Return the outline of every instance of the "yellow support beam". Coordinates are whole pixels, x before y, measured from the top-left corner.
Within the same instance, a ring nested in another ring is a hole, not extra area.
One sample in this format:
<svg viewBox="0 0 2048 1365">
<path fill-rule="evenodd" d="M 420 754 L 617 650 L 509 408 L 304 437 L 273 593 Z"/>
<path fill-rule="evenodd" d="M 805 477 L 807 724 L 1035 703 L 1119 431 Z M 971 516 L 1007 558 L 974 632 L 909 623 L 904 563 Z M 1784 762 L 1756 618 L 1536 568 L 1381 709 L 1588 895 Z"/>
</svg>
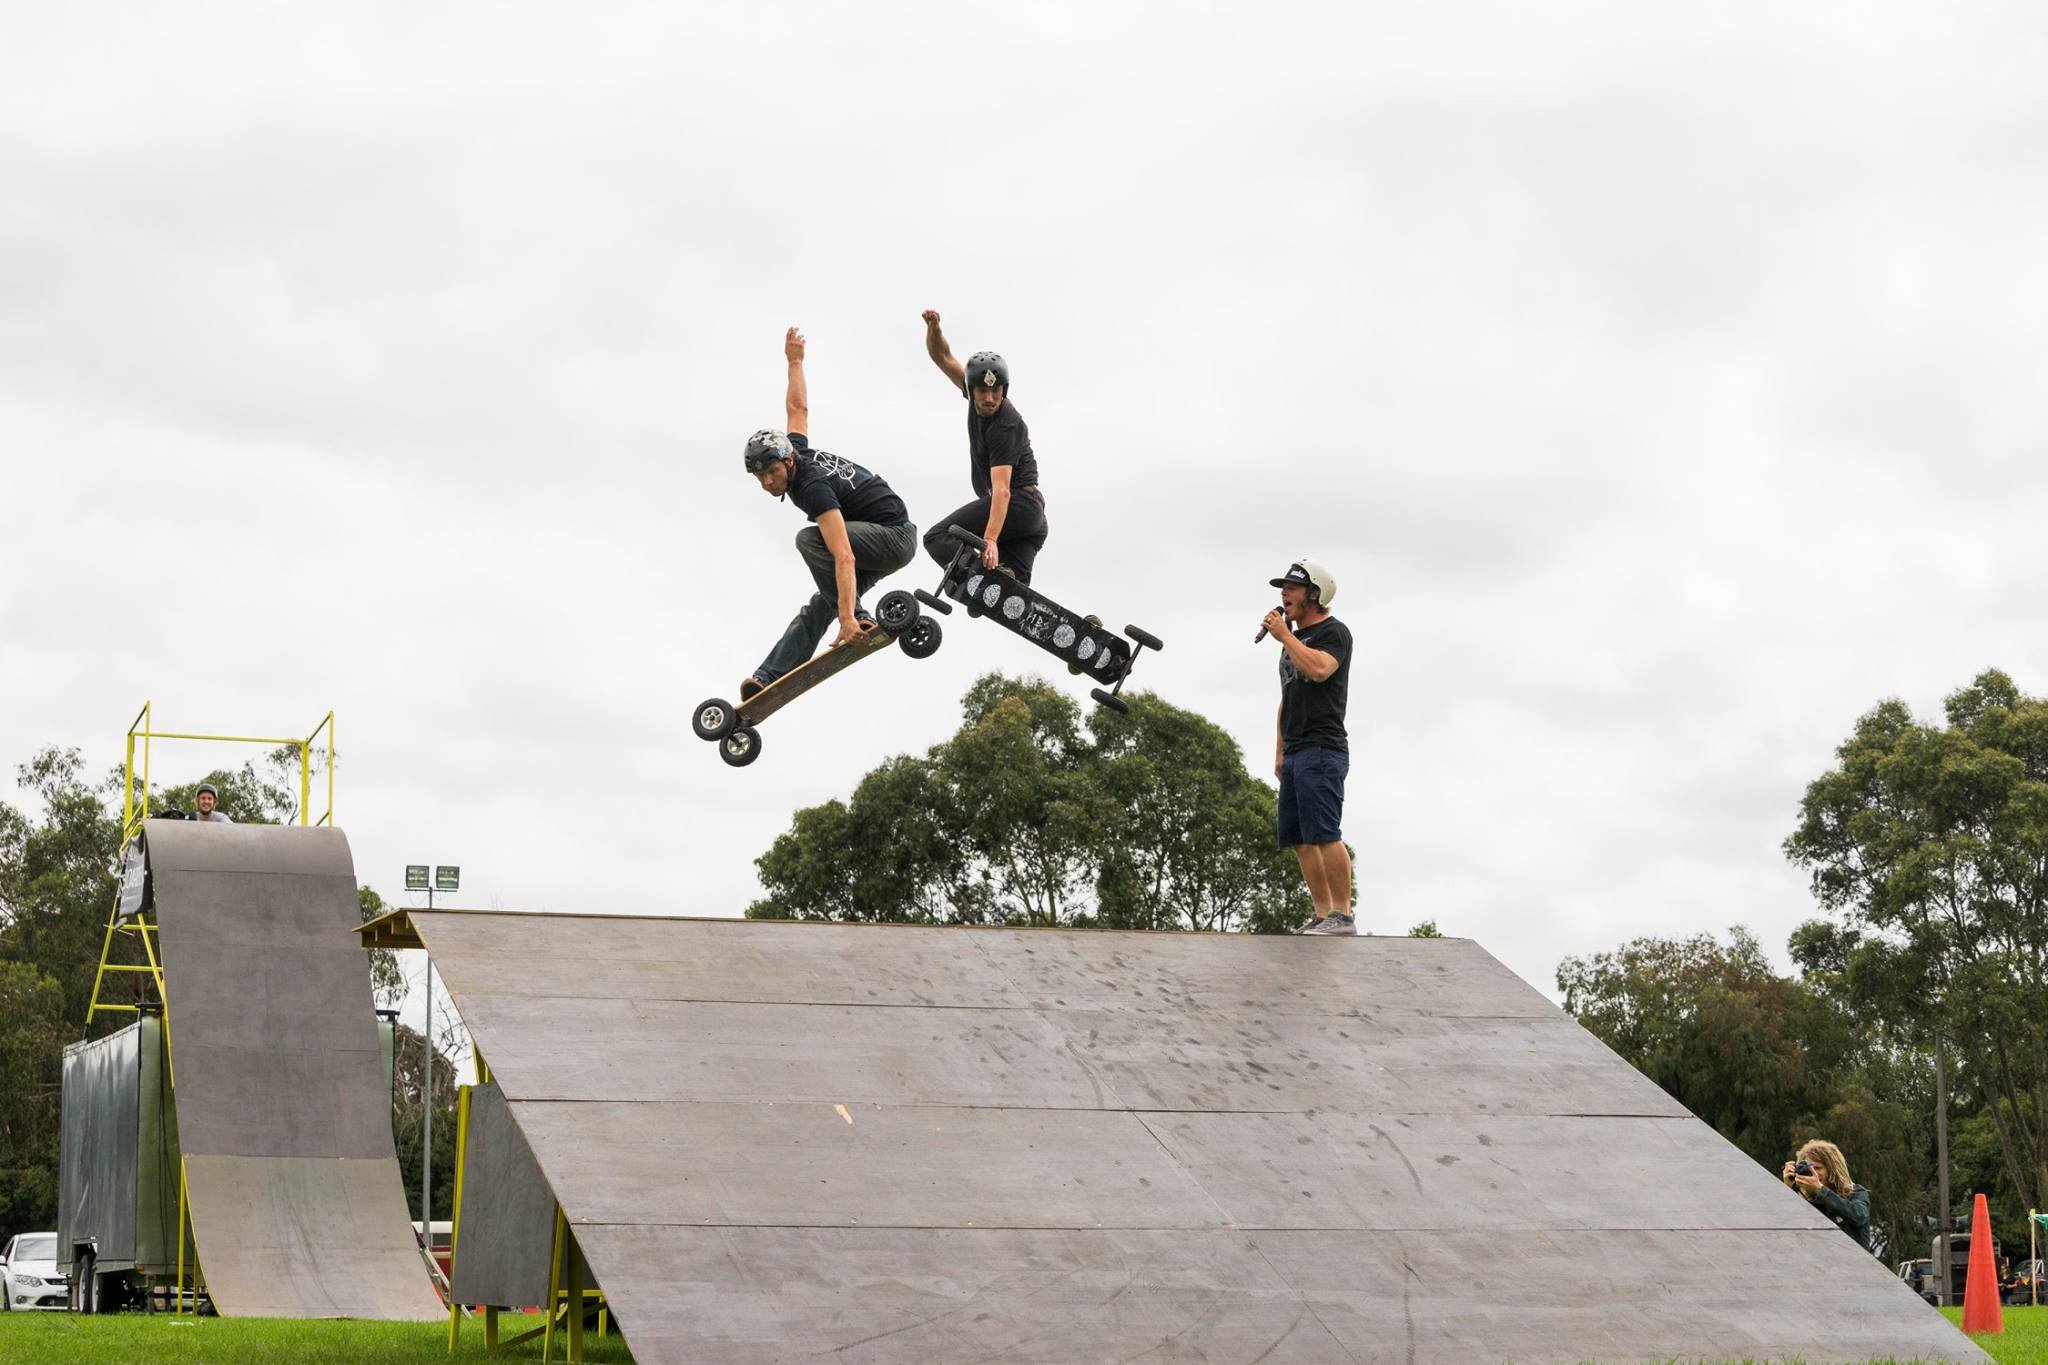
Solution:
<svg viewBox="0 0 2048 1365">
<path fill-rule="evenodd" d="M 114 934 L 119 921 L 120 896 L 117 888 L 115 900 L 110 912 L 92 992 L 89 998 L 88 1025 L 95 1014 L 104 1010 L 115 1011 L 123 1007 L 105 1006 L 100 1005 L 100 993 L 114 942 Z M 134 1007 L 128 1005 L 127 1010 L 132 1012 Z"/>
<path fill-rule="evenodd" d="M 566 1224 L 561 1206 L 556 1203 L 548 1296 L 545 1312 L 545 1333 L 543 1339 L 543 1365 L 552 1360 L 552 1351 L 557 1303 L 562 1282 L 564 1245 L 566 1238 Z"/>
<path fill-rule="evenodd" d="M 584 1321 L 586 1305 L 582 1273 L 584 1269 L 572 1243 L 567 1249 L 567 1282 L 565 1292 L 567 1312 L 568 1347 L 566 1357 L 571 1362 L 581 1362 L 584 1358 Z"/>
<path fill-rule="evenodd" d="M 162 1021 L 167 1078 L 175 1092 L 175 1058 L 171 1044 L 171 1018 L 162 970 L 151 938 L 144 933 L 142 941 L 150 968 L 155 975 L 158 999 L 163 1008 Z"/>
<path fill-rule="evenodd" d="M 455 1184 L 451 1214 L 451 1240 L 449 1270 L 449 1324 L 448 1341 L 451 1354 L 458 1348 L 461 1308 L 454 1295 L 453 1282 L 459 1254 L 466 1160 L 466 1140 L 473 1086 L 459 1086 L 455 1178 Z"/>
</svg>

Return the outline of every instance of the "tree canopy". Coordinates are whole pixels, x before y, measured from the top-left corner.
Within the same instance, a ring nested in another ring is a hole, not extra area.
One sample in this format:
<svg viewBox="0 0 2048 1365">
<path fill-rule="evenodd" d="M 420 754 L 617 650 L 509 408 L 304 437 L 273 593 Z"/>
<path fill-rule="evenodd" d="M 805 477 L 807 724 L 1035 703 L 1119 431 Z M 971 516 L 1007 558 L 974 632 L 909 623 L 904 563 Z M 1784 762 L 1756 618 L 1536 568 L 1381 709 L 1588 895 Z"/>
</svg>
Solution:
<svg viewBox="0 0 2048 1365">
<path fill-rule="evenodd" d="M 1986 671 L 1947 699 L 1943 724 L 1919 723 L 1901 701 L 1885 700 L 1856 721 L 1831 766 L 1808 785 L 1784 853 L 1808 872 L 1821 916 L 1797 927 L 1787 946 L 1797 974 L 1779 975 L 1751 934 L 1636 940 L 1611 952 L 1564 960 L 1557 977 L 1568 1010 L 1617 1051 L 1774 1173 L 1804 1139 L 1823 1136 L 1844 1148 L 1854 1177 L 1873 1189 L 1874 1226 L 1896 1257 L 1926 1255 L 1938 1210 L 1933 1076 L 1937 1046 L 1950 1058 L 1952 1218 L 1977 1190 L 1991 1197 L 1995 1228 L 2023 1231 L 2025 1212 L 2048 1196 L 2048 997 L 2043 991 L 2048 929 L 2048 701 L 2024 696 L 2003 672 Z"/>
<path fill-rule="evenodd" d="M 952 737 L 923 754 L 892 757 L 864 776 L 849 798 L 802 809 L 756 862 L 767 894 L 748 909 L 748 917 L 1286 932 L 1311 910 L 1294 858 L 1275 846 L 1275 792 L 1247 770 L 1239 746 L 1215 723 L 1144 692 L 1127 696 L 1129 715 L 1097 708 L 1085 718 L 1074 698 L 1042 680 L 989 674 L 976 681 L 962 699 L 963 722 Z"/>
<path fill-rule="evenodd" d="M 2024 696 L 2005 673 L 1990 669 L 1945 699 L 1945 725 L 1917 722 L 1902 701 L 1886 700 L 1861 718 L 1836 753 L 1838 763 L 1808 786 L 1786 854 L 1809 871 L 1816 900 L 1831 917 L 1802 927 L 1793 951 L 1849 1007 L 1900 1043 L 1938 1043 L 1955 1053 L 1959 1087 L 1974 1093 L 1996 1134 L 2007 1180 L 2032 1208 L 2048 1202 L 2048 699 Z"/>
</svg>

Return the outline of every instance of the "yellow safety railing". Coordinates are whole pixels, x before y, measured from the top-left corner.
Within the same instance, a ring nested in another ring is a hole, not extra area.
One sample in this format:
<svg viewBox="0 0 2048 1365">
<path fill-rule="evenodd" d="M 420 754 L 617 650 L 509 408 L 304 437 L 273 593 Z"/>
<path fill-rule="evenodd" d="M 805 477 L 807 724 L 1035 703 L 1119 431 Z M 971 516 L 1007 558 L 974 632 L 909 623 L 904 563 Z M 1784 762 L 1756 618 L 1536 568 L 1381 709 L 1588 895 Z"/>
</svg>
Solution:
<svg viewBox="0 0 2048 1365">
<path fill-rule="evenodd" d="M 332 826 L 334 819 L 336 750 L 335 714 L 331 709 L 306 737 L 274 737 L 159 731 L 153 729 L 153 704 L 147 701 L 127 731 L 124 772 L 123 845 L 139 831 L 140 822 L 148 818 L 152 761 L 152 741 L 160 739 L 261 745 L 273 749 L 292 749 L 297 753 L 299 773 L 299 825 Z M 326 809 L 317 820 L 311 818 L 312 792 L 312 753 L 325 733 Z M 136 778 L 137 743 L 140 739 L 141 779 L 139 793 Z"/>
<path fill-rule="evenodd" d="M 298 761 L 298 824 L 333 826 L 336 758 L 335 713 L 330 710 L 307 736 L 291 738 L 156 731 L 153 722 L 153 703 L 147 701 L 126 731 L 121 846 L 124 851 L 149 817 L 153 760 L 153 741 L 166 740 L 248 744 L 295 751 Z M 100 1013 L 135 1014 L 141 1006 L 101 1001 L 102 991 L 109 975 L 144 974 L 155 989 L 155 1004 L 162 1008 L 165 998 L 161 964 L 151 936 L 157 927 L 145 911 L 126 923 L 121 922 L 119 893 L 110 912 L 86 1021 L 88 1028 Z M 313 752 L 324 736 L 323 754 L 326 777 L 326 809 L 316 821 L 311 815 L 313 796 Z M 113 961 L 118 934 L 134 935 L 142 941 L 144 964 L 126 964 Z"/>
</svg>

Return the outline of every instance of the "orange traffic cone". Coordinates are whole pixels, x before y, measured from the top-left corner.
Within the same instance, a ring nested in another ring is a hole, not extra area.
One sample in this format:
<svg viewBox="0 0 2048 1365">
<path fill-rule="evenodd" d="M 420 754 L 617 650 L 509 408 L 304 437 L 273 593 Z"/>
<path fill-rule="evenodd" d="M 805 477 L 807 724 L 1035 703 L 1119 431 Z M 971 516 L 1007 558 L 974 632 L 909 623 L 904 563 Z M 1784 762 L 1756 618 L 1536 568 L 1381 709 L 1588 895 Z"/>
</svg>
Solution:
<svg viewBox="0 0 2048 1365">
<path fill-rule="evenodd" d="M 2002 1311 L 1986 1197 L 1979 1192 L 1975 1197 L 1967 1276 L 1962 1316 L 1962 1330 L 1972 1334 L 1998 1334 L 2003 1332 Z"/>
</svg>

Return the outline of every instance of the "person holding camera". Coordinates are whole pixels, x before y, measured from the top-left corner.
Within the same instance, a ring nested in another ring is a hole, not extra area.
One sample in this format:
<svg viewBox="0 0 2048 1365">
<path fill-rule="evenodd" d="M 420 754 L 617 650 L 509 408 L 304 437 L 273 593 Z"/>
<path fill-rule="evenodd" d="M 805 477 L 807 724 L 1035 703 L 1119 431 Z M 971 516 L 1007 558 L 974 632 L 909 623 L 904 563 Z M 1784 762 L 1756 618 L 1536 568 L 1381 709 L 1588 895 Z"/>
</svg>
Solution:
<svg viewBox="0 0 2048 1365">
<path fill-rule="evenodd" d="M 1838 1147 L 1830 1142 L 1815 1139 L 1800 1147 L 1794 1160 L 1784 1163 L 1782 1179 L 1830 1218 L 1865 1249 L 1870 1250 L 1869 1193 L 1866 1187 L 1852 1182 L 1846 1160 Z"/>
</svg>

